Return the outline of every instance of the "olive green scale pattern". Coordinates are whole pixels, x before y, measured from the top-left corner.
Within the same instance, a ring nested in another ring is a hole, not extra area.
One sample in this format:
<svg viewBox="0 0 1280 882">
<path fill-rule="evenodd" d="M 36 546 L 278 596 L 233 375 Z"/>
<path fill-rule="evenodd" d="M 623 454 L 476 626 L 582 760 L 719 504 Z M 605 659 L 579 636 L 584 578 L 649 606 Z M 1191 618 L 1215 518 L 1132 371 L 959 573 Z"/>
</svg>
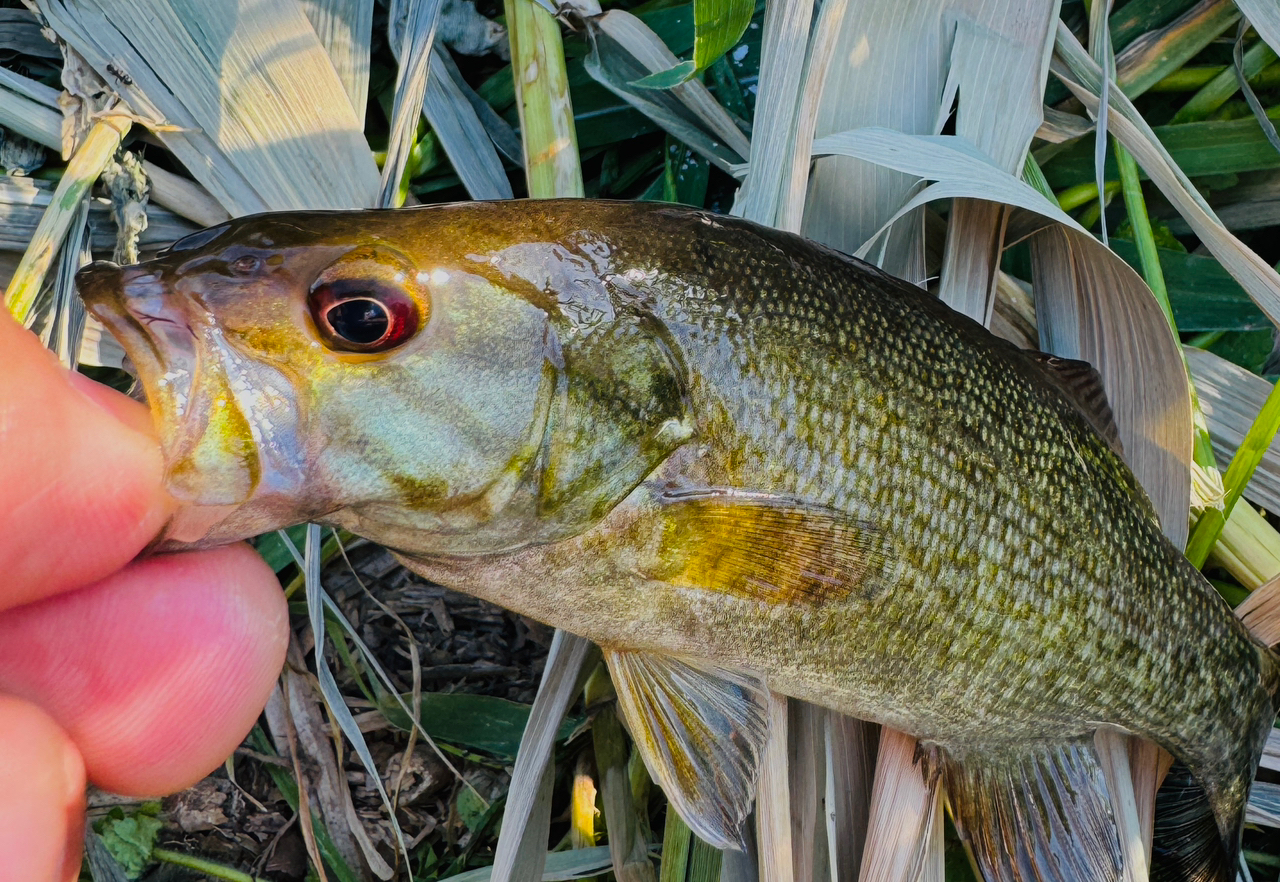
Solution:
<svg viewBox="0 0 1280 882">
<path fill-rule="evenodd" d="M 846 511 L 873 529 L 886 560 L 881 590 L 817 609 L 800 607 L 773 616 L 765 633 L 742 633 L 743 655 L 757 639 L 772 640 L 798 680 L 819 673 L 814 692 L 850 696 L 846 709 L 870 715 L 957 750 L 1087 734 L 1100 722 L 1111 722 L 1152 737 L 1201 770 L 1248 767 L 1261 708 L 1270 701 L 1261 688 L 1259 650 L 1208 584 L 1163 537 L 1148 504 L 1128 470 L 1032 360 L 913 287 L 797 238 L 694 213 L 653 209 L 660 219 L 612 234 L 612 266 L 639 269 L 645 288 L 636 292 L 674 336 L 690 363 L 692 407 L 713 463 L 712 482 L 798 497 Z"/>
</svg>

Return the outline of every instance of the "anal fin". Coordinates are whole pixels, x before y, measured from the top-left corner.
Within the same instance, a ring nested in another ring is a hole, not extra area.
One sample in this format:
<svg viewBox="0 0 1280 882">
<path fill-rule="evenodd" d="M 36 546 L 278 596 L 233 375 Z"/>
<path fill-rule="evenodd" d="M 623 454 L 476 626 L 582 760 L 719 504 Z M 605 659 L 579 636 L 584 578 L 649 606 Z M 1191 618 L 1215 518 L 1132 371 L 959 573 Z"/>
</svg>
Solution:
<svg viewBox="0 0 1280 882">
<path fill-rule="evenodd" d="M 1038 880 L 1061 882 L 1109 882 L 1123 878 L 1123 858 L 1103 772 L 1090 741 L 1078 740 L 1060 744 L 1042 744 L 995 754 L 972 752 L 959 761 L 941 749 L 945 787 L 957 831 L 969 848 L 987 882 L 1032 882 Z"/>
<path fill-rule="evenodd" d="M 617 692 L 619 705 L 646 766 L 690 829 L 706 842 L 719 848 L 743 849 L 742 824 L 750 812 L 768 727 L 766 697 L 762 684 L 752 677 L 716 667 L 642 652 L 605 650 L 604 655 Z"/>
</svg>

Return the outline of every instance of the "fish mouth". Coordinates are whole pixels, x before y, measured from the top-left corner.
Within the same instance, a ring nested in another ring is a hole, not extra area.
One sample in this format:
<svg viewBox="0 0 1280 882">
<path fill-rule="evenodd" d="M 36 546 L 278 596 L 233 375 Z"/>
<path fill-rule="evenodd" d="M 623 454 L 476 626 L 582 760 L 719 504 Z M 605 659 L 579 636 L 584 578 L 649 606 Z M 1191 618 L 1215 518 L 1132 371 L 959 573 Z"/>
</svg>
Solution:
<svg viewBox="0 0 1280 882">
<path fill-rule="evenodd" d="M 166 464 L 166 482 L 173 495 L 184 502 L 202 506 L 241 505 L 252 496 L 261 472 L 256 447 L 233 397 L 217 370 L 203 368 L 202 327 L 209 324 L 208 316 L 195 315 L 195 304 L 169 290 L 161 276 L 144 265 L 123 267 L 100 260 L 81 269 L 76 276 L 77 287 L 87 307 L 120 342 L 136 370 L 151 410 Z"/>
</svg>

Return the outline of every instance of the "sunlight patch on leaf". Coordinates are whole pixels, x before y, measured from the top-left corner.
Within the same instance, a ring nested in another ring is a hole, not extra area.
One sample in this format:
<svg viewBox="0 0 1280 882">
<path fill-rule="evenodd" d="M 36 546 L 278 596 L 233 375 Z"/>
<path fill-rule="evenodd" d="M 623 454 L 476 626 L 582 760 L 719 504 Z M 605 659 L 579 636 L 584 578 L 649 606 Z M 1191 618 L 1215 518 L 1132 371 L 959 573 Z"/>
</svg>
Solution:
<svg viewBox="0 0 1280 882">
<path fill-rule="evenodd" d="M 373 205 L 377 190 L 377 171 L 357 117 L 326 52 L 298 2 L 261 3 L 239 0 L 233 4 L 175 4 L 153 0 L 117 3 L 38 0 L 38 8 L 61 36 L 104 77 L 108 63 L 129 75 L 130 85 L 117 84 L 131 107 L 155 129 L 156 136 L 233 216 L 267 210 L 314 208 L 349 208 Z"/>
</svg>

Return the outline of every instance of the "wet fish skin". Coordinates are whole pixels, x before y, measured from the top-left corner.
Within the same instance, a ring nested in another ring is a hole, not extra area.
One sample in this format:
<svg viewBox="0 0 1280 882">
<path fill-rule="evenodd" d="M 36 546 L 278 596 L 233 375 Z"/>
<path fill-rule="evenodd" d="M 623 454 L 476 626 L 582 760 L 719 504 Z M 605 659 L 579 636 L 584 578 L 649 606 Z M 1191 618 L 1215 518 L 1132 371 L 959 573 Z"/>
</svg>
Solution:
<svg viewBox="0 0 1280 882">
<path fill-rule="evenodd" d="M 1247 788 L 1272 719 L 1277 667 L 1163 533 L 1136 481 L 1055 372 L 909 285 L 800 238 L 686 209 L 611 202 L 469 204 L 394 213 L 303 213 L 238 220 L 135 270 L 87 270 L 81 284 L 89 305 L 124 339 L 156 407 L 174 485 L 192 505 L 170 534 L 177 541 L 220 542 L 309 518 L 335 524 L 393 547 L 420 573 L 596 640 L 611 651 L 698 660 L 750 672 L 775 690 L 894 726 L 941 748 L 958 769 L 1023 757 L 1048 745 L 1075 744 L 1106 723 L 1152 738 L 1188 764 L 1210 797 L 1226 861 L 1234 856 Z M 410 288 L 425 317 L 414 339 L 383 354 L 336 354 L 320 342 L 306 298 L 314 280 L 334 266 Z M 177 407 L 183 369 L 192 377 L 184 408 Z"/>
</svg>

